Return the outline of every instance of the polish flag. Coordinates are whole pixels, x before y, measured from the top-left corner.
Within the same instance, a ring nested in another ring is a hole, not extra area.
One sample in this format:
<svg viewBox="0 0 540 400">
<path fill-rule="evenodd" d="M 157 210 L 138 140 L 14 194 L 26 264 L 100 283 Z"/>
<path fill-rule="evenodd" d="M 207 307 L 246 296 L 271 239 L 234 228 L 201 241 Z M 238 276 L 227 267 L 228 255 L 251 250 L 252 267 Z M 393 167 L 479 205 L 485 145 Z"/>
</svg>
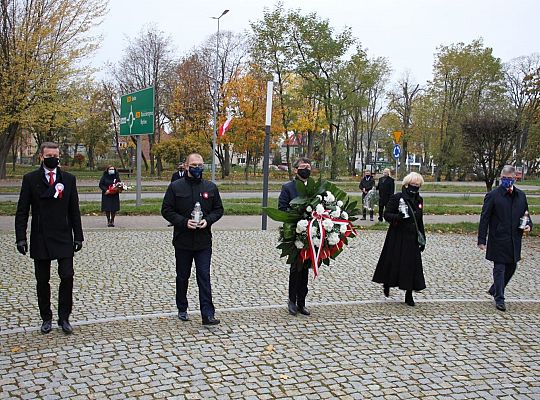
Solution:
<svg viewBox="0 0 540 400">
<path fill-rule="evenodd" d="M 231 124 L 233 117 L 234 116 L 230 116 L 220 127 L 218 133 L 218 134 L 220 137 L 224 135 L 229 128 Z"/>
</svg>

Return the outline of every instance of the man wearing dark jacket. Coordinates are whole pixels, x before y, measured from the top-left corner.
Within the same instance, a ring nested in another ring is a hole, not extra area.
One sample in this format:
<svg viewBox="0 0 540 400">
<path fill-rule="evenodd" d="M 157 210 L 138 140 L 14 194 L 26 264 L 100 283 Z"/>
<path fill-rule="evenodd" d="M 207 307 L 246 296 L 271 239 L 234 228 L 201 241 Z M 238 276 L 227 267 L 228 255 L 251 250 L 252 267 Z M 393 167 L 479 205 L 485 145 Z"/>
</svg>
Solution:
<svg viewBox="0 0 540 400">
<path fill-rule="evenodd" d="M 309 262 L 303 262 L 300 260 L 295 264 L 291 265 L 290 270 L 288 296 L 289 294 L 288 310 L 291 315 L 296 315 L 299 313 L 305 315 L 311 315 L 305 305 L 305 301 L 308 291 Z M 302 157 L 296 160 L 293 164 L 293 171 L 295 174 L 295 179 L 286 183 L 282 187 L 278 202 L 278 209 L 284 211 L 290 210 L 290 202 L 298 196 L 296 185 L 298 181 L 306 182 L 311 173 L 311 161 L 307 158 Z"/>
<path fill-rule="evenodd" d="M 376 187 L 379 193 L 379 215 L 378 219 L 381 223 L 383 221 L 384 209 L 389 200 L 391 195 L 394 194 L 395 189 L 395 185 L 394 180 L 390 175 L 390 171 L 387 167 L 383 171 L 383 175 L 380 179 Z"/>
<path fill-rule="evenodd" d="M 364 204 L 364 200 L 369 191 L 375 186 L 375 183 L 370 170 L 366 170 L 364 176 L 360 182 L 359 187 L 362 193 L 362 204 Z M 363 215 L 362 219 L 366 221 L 366 213 L 367 211 L 365 206 L 363 206 Z M 370 212 L 370 220 L 373 221 L 373 209 L 371 209 Z"/>
<path fill-rule="evenodd" d="M 73 261 L 74 253 L 82 249 L 83 235 L 75 176 L 59 169 L 59 149 L 57 144 L 45 141 L 40 148 L 40 158 L 42 163 L 39 169 L 24 175 L 15 218 L 16 243 L 18 251 L 24 256 L 28 250 L 27 237 L 27 228 L 30 209 L 32 214 L 30 241 L 30 256 L 34 261 L 38 304 L 42 321 L 41 332 L 45 334 L 52 330 L 52 315 L 50 299 L 50 278 L 51 260 L 57 260 L 60 279 L 58 302 L 58 324 L 66 334 L 72 333 L 72 327 L 69 322 L 69 317 L 72 311 L 73 278 L 74 274 Z"/>
<path fill-rule="evenodd" d="M 500 178 L 501 185 L 486 194 L 481 214 L 478 232 L 478 247 L 484 251 L 487 246 L 486 259 L 494 262 L 493 275 L 493 284 L 488 291 L 494 298 L 497 310 L 506 311 L 504 292 L 506 286 L 515 272 L 518 262 L 521 258 L 521 245 L 523 232 L 529 232 L 532 228 L 532 222 L 529 217 L 524 225 L 520 228 L 522 219 L 529 210 L 525 193 L 514 186 L 515 180 L 515 167 L 507 164 L 502 170 Z"/>
<path fill-rule="evenodd" d="M 185 170 L 184 165 L 183 163 L 179 163 L 177 166 L 177 171 L 174 172 L 171 178 L 171 182 L 173 182 L 176 180 L 183 178 L 185 174 Z"/>
<path fill-rule="evenodd" d="M 210 269 L 212 249 L 212 239 L 211 226 L 223 216 L 223 206 L 217 186 L 213 182 L 202 179 L 204 165 L 202 156 L 194 153 L 188 156 L 186 160 L 187 172 L 183 179 L 178 179 L 170 184 L 164 196 L 161 212 L 162 216 L 174 226 L 173 243 L 175 249 L 176 267 L 176 302 L 178 310 L 178 316 L 183 322 L 189 319 L 187 311 L 188 306 L 187 293 L 192 264 L 195 261 L 201 315 L 203 325 L 216 325 L 221 322 L 215 318 L 215 310 L 212 299 L 210 276 Z M 201 206 L 202 216 L 199 221 L 199 217 L 192 214 L 197 203 Z"/>
</svg>

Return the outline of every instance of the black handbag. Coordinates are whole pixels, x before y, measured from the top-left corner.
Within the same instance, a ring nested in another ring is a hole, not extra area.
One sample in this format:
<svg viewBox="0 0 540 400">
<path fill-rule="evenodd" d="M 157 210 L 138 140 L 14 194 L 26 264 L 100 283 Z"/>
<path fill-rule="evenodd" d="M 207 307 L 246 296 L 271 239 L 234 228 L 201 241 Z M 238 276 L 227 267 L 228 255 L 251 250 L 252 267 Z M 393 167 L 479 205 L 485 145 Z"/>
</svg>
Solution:
<svg viewBox="0 0 540 400">
<path fill-rule="evenodd" d="M 419 247 L 427 245 L 426 244 L 426 239 L 424 235 L 419 229 L 418 226 L 414 211 L 411 203 L 411 211 L 416 228 L 417 234 L 417 240 Z"/>
</svg>

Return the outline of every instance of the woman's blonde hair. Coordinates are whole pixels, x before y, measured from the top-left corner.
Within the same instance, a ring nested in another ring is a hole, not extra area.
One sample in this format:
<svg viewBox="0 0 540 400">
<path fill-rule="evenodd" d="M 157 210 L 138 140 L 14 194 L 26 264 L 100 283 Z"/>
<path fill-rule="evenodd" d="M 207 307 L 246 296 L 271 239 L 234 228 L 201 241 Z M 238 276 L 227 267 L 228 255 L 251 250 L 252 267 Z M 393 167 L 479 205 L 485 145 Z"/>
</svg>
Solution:
<svg viewBox="0 0 540 400">
<path fill-rule="evenodd" d="M 420 186 L 422 186 L 424 182 L 422 175 L 416 172 L 412 172 L 410 173 L 404 177 L 402 182 L 403 186 L 408 186 L 411 182 L 415 182 L 419 183 Z"/>
</svg>

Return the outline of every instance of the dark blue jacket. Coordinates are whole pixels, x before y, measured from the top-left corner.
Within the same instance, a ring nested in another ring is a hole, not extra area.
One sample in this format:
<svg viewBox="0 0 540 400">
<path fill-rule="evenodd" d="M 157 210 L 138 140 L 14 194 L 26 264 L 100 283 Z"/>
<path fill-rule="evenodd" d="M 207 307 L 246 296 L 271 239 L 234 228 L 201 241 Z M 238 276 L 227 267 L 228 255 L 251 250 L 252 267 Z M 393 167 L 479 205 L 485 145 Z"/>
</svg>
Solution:
<svg viewBox="0 0 540 400">
<path fill-rule="evenodd" d="M 504 187 L 500 186 L 486 194 L 481 214 L 478 232 L 478 244 L 486 244 L 486 235 L 487 237 L 487 246 L 486 259 L 496 262 L 503 263 L 517 263 L 521 258 L 521 246 L 523 230 L 519 229 L 520 219 L 528 209 L 528 205 L 525 193 L 514 186 L 512 194 L 508 193 Z M 532 229 L 532 222 L 529 216 L 529 224 Z"/>
<path fill-rule="evenodd" d="M 290 201 L 299 196 L 298 195 L 296 187 L 297 179 L 295 179 L 284 184 L 282 187 L 278 202 L 278 210 L 286 211 L 290 209 Z"/>
</svg>

